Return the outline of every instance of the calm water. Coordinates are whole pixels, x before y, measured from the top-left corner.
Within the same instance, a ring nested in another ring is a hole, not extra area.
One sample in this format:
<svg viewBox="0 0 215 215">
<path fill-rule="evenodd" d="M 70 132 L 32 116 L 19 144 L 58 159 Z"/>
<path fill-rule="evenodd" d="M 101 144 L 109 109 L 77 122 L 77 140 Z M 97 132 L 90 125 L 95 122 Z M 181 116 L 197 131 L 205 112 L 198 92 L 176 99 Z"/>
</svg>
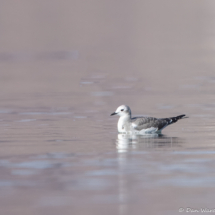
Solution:
<svg viewBox="0 0 215 215">
<path fill-rule="evenodd" d="M 0 124 L 1 128 L 0 151 L 0 213 L 10 215 L 57 215 L 61 214 L 102 215 L 116 214 L 123 215 L 137 214 L 162 215 L 184 214 L 188 207 L 198 211 L 202 208 L 214 209 L 215 189 L 215 72 L 215 2 L 210 0 L 180 1 L 149 1 L 128 0 L 112 1 L 107 0 L 101 1 L 26 1 L 1 1 L 0 38 Z M 190 118 L 181 120 L 163 130 L 163 136 L 135 136 L 121 135 L 117 133 L 117 117 L 109 117 L 121 103 L 130 106 L 134 115 L 144 115 L 158 117 L 169 117 L 185 113 Z M 184 208 L 185 212 L 179 213 L 179 208 Z"/>
</svg>

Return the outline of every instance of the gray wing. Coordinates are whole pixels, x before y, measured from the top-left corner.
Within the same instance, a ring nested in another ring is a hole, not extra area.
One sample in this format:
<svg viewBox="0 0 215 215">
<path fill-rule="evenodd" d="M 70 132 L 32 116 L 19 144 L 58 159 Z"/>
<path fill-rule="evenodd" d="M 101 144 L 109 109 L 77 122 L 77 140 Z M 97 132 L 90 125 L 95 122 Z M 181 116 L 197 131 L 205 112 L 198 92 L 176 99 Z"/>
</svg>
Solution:
<svg viewBox="0 0 215 215">
<path fill-rule="evenodd" d="M 165 127 L 169 124 L 168 119 L 159 119 L 152 117 L 135 117 L 137 118 L 132 118 L 132 127 L 136 130 L 141 131 L 139 130 L 151 128 L 153 127 L 158 129 L 156 130 L 159 130 Z"/>
</svg>

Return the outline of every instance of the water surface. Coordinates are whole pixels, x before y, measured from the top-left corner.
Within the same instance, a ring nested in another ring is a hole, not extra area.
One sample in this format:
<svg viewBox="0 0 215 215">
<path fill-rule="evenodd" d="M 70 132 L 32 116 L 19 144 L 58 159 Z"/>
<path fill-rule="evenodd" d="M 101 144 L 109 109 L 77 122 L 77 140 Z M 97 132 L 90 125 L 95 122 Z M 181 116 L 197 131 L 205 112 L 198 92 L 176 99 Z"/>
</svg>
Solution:
<svg viewBox="0 0 215 215">
<path fill-rule="evenodd" d="M 215 196 L 215 135 L 214 131 L 215 91 L 214 39 L 215 19 L 214 11 L 215 3 L 209 0 L 181 1 L 84 1 L 24 1 L 1 2 L 0 75 L 0 124 L 1 128 L 0 151 L 0 202 L 1 214 L 14 215 L 34 215 L 85 214 L 89 215 L 112 214 L 126 215 L 135 214 L 159 214 L 168 215 L 179 214 L 179 208 L 192 208 L 198 210 L 202 208 L 213 209 Z M 117 134 L 117 117 L 109 117 L 121 103 L 131 106 L 132 114 L 159 117 L 169 117 L 185 114 L 190 118 L 181 120 L 163 130 L 163 136 L 131 136 Z"/>
</svg>

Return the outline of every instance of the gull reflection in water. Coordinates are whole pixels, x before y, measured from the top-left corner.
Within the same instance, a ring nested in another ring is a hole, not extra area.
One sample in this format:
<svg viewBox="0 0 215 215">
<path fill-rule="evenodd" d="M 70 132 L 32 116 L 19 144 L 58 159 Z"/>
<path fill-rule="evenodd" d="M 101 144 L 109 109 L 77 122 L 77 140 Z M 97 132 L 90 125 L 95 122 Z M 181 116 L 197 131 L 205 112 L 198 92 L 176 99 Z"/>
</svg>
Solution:
<svg viewBox="0 0 215 215">
<path fill-rule="evenodd" d="M 169 137 L 161 134 L 145 135 L 123 134 L 118 134 L 118 136 L 116 140 L 116 147 L 118 154 L 118 201 L 120 202 L 118 210 L 120 215 L 123 215 L 128 213 L 128 203 L 132 198 L 131 192 L 129 191 L 130 187 L 130 180 L 128 176 L 130 171 L 131 171 L 130 165 L 132 165 L 129 159 L 128 158 L 128 154 L 130 153 L 125 153 L 132 150 L 138 151 L 142 151 L 150 149 L 154 149 L 165 148 L 163 149 L 169 148 L 174 149 L 180 147 L 182 147 L 183 141 L 184 143 L 183 139 L 175 137 Z"/>
<path fill-rule="evenodd" d="M 167 148 L 180 147 L 182 143 L 183 142 L 181 138 L 175 137 L 170 137 L 160 134 L 139 135 L 133 134 L 118 134 L 118 138 L 116 140 L 116 146 L 118 153 L 122 153 L 126 152 L 130 149 L 134 149 L 161 148 Z"/>
</svg>

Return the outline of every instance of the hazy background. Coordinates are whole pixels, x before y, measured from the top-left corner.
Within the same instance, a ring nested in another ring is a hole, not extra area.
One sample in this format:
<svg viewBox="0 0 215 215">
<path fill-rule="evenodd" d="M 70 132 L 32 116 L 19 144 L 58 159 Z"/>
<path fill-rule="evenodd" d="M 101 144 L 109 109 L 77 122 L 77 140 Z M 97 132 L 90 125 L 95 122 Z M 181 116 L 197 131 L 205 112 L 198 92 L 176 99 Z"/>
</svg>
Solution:
<svg viewBox="0 0 215 215">
<path fill-rule="evenodd" d="M 89 0 L 85 1 L 79 0 L 0 0 L 0 132 L 1 136 L 0 143 L 0 214 L 15 215 L 102 214 L 118 214 L 122 215 L 139 214 L 178 214 L 179 207 L 199 209 L 206 207 L 213 210 L 215 195 L 214 153 L 215 68 L 215 1 L 211 0 L 141 0 Z M 117 117 L 108 117 L 122 103 L 130 106 L 134 115 L 148 115 L 156 117 L 168 117 L 185 113 L 189 118 L 167 128 L 163 132 L 165 136 L 157 138 L 148 138 L 117 136 Z"/>
</svg>

